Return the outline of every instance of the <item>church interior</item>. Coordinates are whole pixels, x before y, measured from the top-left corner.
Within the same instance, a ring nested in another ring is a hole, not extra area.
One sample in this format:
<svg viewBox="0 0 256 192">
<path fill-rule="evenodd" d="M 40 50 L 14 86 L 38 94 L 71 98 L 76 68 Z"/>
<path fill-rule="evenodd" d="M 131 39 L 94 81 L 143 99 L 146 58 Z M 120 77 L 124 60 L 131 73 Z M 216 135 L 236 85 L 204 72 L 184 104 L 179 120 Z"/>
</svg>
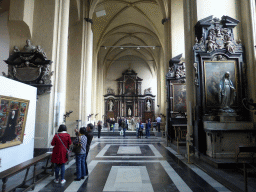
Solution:
<svg viewBox="0 0 256 192">
<path fill-rule="evenodd" d="M 79 0 L 0 0 L 0 163 L 0 191 L 74 191 L 183 191 L 256 191 L 256 50 L 256 13 L 255 0 Z M 76 154 L 65 165 L 65 183 L 56 183 L 51 162 L 53 148 L 52 141 L 60 126 L 65 124 L 72 141 L 77 137 L 75 130 L 87 126 L 90 122 L 93 126 L 93 138 L 86 156 L 89 173 L 81 181 L 75 181 L 76 163 Z M 143 136 L 139 138 L 140 125 L 144 128 L 142 132 Z"/>
</svg>

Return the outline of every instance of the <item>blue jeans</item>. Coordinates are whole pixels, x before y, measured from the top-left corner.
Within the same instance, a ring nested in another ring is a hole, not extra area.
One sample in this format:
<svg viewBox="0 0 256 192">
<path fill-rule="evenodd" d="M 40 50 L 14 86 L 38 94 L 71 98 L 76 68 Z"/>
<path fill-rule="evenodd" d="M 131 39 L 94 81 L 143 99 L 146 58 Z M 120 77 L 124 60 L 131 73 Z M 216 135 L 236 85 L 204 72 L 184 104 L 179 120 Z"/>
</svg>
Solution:
<svg viewBox="0 0 256 192">
<path fill-rule="evenodd" d="M 115 125 L 115 124 L 113 124 L 113 131 L 114 133 Z"/>
<path fill-rule="evenodd" d="M 86 176 L 86 169 L 85 164 L 86 154 L 76 154 L 76 167 L 77 179 L 81 179 L 79 178 Z"/>
<path fill-rule="evenodd" d="M 124 128 L 123 131 L 123 137 L 125 137 L 126 128 Z"/>
<path fill-rule="evenodd" d="M 59 172 L 61 168 L 61 180 L 65 179 L 64 178 L 65 172 L 65 163 L 61 164 L 55 164 L 55 179 L 58 180 L 59 178 Z"/>
<path fill-rule="evenodd" d="M 136 128 L 136 136 L 139 137 L 139 128 Z"/>
<path fill-rule="evenodd" d="M 150 129 L 146 129 L 146 137 L 149 137 L 150 135 L 150 131 L 149 133 Z"/>
</svg>

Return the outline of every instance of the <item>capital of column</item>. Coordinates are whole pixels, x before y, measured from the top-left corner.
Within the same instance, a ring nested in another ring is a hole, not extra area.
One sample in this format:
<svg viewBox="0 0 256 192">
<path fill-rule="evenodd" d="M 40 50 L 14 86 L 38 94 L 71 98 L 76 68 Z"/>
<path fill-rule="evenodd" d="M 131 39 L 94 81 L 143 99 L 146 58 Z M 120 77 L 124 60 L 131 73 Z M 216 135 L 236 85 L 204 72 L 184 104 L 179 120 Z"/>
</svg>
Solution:
<svg viewBox="0 0 256 192">
<path fill-rule="evenodd" d="M 85 18 L 85 22 L 86 21 L 89 23 L 93 24 L 93 20 L 89 18 Z"/>
</svg>

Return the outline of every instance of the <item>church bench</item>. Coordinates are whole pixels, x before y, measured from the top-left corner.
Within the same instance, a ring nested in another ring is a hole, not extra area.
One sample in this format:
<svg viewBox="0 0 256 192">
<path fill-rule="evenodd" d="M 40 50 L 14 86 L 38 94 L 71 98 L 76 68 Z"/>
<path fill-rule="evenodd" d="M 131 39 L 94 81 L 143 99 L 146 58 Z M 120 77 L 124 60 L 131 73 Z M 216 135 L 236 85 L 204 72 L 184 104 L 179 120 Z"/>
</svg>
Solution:
<svg viewBox="0 0 256 192">
<path fill-rule="evenodd" d="M 51 153 L 46 153 L 39 156 L 33 158 L 15 166 L 8 169 L 0 173 L 0 180 L 1 178 L 3 183 L 2 188 L 2 192 L 6 192 L 6 184 L 9 178 L 19 173 L 24 170 L 26 170 L 26 173 L 23 182 L 19 185 L 15 187 L 8 191 L 15 191 L 16 188 L 25 188 L 24 192 L 25 191 L 29 190 L 30 188 L 34 189 L 35 185 L 50 175 L 53 175 L 53 166 L 49 167 L 47 167 L 50 159 L 51 159 Z M 45 167 L 41 167 L 45 170 L 43 171 L 44 175 L 43 177 L 36 181 L 36 166 L 38 162 L 45 160 L 46 160 L 46 165 Z M 32 181 L 32 184 L 28 186 L 29 185 L 26 185 L 28 173 L 30 168 L 30 167 L 34 166 Z M 51 173 L 47 173 L 47 169 L 51 169 Z"/>
</svg>

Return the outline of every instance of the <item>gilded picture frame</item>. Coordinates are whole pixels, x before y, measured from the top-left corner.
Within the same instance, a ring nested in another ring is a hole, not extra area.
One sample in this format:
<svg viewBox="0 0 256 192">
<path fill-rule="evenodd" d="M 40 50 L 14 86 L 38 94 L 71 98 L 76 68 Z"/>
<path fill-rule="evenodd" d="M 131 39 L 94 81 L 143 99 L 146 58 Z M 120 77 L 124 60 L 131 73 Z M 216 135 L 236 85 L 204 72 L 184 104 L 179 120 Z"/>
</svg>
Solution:
<svg viewBox="0 0 256 192">
<path fill-rule="evenodd" d="M 29 104 L 29 100 L 26 100 L 13 97 L 9 97 L 0 95 L 0 145 L 0 149 L 1 149 L 21 144 L 23 143 L 25 129 Z"/>
<path fill-rule="evenodd" d="M 187 112 L 186 101 L 186 84 L 180 83 L 175 83 L 172 85 L 173 91 L 173 110 L 171 111 L 178 113 L 185 113 Z"/>
<path fill-rule="evenodd" d="M 232 82 L 235 88 L 236 91 L 237 89 L 237 82 L 238 82 L 237 78 L 236 61 L 234 60 L 228 60 L 226 61 L 204 61 L 204 80 L 205 86 L 204 84 L 205 96 L 205 101 L 206 107 L 216 108 L 220 107 L 219 94 L 219 85 L 221 80 L 226 72 L 230 72 L 230 79 Z M 234 103 L 234 107 L 235 106 L 237 102 L 237 98 L 236 98 Z"/>
</svg>

